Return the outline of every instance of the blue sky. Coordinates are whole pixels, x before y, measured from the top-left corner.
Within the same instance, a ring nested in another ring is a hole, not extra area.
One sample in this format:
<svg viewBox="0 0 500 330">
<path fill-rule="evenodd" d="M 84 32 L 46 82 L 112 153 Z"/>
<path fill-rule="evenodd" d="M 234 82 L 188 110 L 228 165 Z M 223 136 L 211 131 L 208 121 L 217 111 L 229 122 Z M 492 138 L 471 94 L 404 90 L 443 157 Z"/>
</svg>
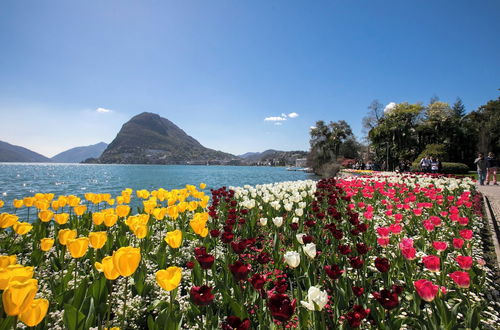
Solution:
<svg viewBox="0 0 500 330">
<path fill-rule="evenodd" d="M 1 0 L 0 8 L 0 140 L 30 148 L 49 157 L 72 147 L 112 141 L 123 123 L 133 116 L 144 111 L 157 113 L 169 119 L 207 147 L 237 154 L 271 148 L 285 150 L 308 150 L 309 128 L 318 120 L 346 120 L 361 138 L 361 120 L 372 100 L 377 99 L 384 104 L 391 102 L 427 102 L 434 95 L 452 104 L 459 95 L 470 112 L 498 95 L 500 83 L 500 1 L 392 1 L 384 0 L 362 1 L 182 0 L 33 1 Z M 292 113 L 299 115 L 286 120 L 270 121 L 265 119 Z"/>
</svg>

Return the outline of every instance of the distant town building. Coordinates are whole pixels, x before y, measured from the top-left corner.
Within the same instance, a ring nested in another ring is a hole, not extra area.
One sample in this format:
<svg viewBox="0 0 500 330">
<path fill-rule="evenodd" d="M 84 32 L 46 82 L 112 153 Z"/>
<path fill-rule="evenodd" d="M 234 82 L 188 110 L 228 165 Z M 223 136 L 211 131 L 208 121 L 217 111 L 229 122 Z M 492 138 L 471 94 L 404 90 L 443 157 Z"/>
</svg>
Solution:
<svg viewBox="0 0 500 330">
<path fill-rule="evenodd" d="M 295 165 L 297 167 L 306 167 L 307 165 L 307 158 L 298 158 L 297 160 L 296 158 Z"/>
</svg>

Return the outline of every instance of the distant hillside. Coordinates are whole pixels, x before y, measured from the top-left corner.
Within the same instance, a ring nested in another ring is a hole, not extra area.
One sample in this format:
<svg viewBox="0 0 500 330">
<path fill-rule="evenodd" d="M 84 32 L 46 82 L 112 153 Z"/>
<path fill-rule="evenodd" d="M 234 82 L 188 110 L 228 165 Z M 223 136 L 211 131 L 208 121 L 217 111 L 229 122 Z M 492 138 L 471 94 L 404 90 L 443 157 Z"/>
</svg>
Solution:
<svg viewBox="0 0 500 330">
<path fill-rule="evenodd" d="M 287 165 L 295 165 L 295 160 L 302 158 L 307 158 L 308 152 L 304 151 L 282 151 L 270 149 L 263 152 L 249 152 L 239 156 L 243 158 L 243 162 L 250 165 L 257 164 Z"/>
<path fill-rule="evenodd" d="M 101 155 L 108 145 L 107 143 L 101 142 L 96 144 L 87 146 L 76 147 L 62 152 L 51 158 L 52 162 L 65 163 L 79 163 L 89 158 L 97 158 L 101 156 Z"/>
<path fill-rule="evenodd" d="M 20 146 L 13 145 L 6 142 L 0 141 L 0 162 L 51 162 L 50 159 L 42 155 Z"/>
<path fill-rule="evenodd" d="M 109 145 L 98 160 L 98 162 L 103 163 L 144 164 L 176 164 L 199 163 L 224 160 L 225 161 L 236 158 L 234 155 L 210 149 L 205 147 L 169 120 L 156 114 L 144 112 L 134 117 L 122 126 L 121 130 L 115 138 Z"/>
</svg>

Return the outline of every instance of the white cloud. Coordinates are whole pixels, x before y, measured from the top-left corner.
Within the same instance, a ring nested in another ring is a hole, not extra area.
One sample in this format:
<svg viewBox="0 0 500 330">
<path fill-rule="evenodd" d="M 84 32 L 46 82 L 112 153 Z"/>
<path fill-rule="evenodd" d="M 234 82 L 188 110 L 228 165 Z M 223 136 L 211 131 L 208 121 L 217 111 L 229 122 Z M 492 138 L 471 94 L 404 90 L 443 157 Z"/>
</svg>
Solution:
<svg viewBox="0 0 500 330">
<path fill-rule="evenodd" d="M 96 110 L 96 112 L 101 113 L 109 113 L 113 111 L 111 109 L 101 108 L 103 107 L 98 107 Z"/>
<path fill-rule="evenodd" d="M 274 125 L 279 126 L 283 125 L 282 124 L 281 122 L 275 122 Z"/>
<path fill-rule="evenodd" d="M 390 111 L 396 107 L 396 103 L 394 102 L 390 102 L 390 103 L 386 105 L 384 109 L 384 113 L 386 113 Z"/>
<path fill-rule="evenodd" d="M 295 118 L 299 116 L 300 115 L 295 112 L 291 112 L 293 113 L 289 113 L 288 116 L 289 117 L 291 118 Z"/>
<path fill-rule="evenodd" d="M 312 130 L 316 129 L 316 126 L 310 126 L 310 130 Z"/>
<path fill-rule="evenodd" d="M 268 121 L 285 121 L 287 120 L 286 117 L 278 116 L 273 116 L 271 117 L 267 117 L 263 120 Z"/>
</svg>

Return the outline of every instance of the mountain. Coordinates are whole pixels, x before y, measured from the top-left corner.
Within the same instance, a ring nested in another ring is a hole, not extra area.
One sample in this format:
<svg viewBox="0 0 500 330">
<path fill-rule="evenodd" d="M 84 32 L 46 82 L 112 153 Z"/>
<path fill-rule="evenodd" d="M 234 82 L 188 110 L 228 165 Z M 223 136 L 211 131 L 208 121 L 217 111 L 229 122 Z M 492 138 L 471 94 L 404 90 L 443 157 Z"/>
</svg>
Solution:
<svg viewBox="0 0 500 330">
<path fill-rule="evenodd" d="M 97 158 L 101 156 L 101 155 L 108 145 L 108 144 L 101 142 L 96 144 L 87 146 L 76 147 L 62 152 L 51 158 L 52 162 L 63 163 L 79 163 L 89 158 Z"/>
<path fill-rule="evenodd" d="M 142 164 L 204 164 L 208 162 L 217 163 L 223 161 L 228 161 L 237 157 L 233 155 L 207 148 L 202 145 L 169 120 L 161 117 L 157 114 L 145 112 L 134 117 L 124 124 L 115 138 L 109 145 L 98 160 L 98 162 L 103 163 Z"/>
<path fill-rule="evenodd" d="M 0 162 L 51 162 L 50 159 L 42 155 L 20 146 L 13 145 L 6 142 L 0 141 Z"/>
</svg>

